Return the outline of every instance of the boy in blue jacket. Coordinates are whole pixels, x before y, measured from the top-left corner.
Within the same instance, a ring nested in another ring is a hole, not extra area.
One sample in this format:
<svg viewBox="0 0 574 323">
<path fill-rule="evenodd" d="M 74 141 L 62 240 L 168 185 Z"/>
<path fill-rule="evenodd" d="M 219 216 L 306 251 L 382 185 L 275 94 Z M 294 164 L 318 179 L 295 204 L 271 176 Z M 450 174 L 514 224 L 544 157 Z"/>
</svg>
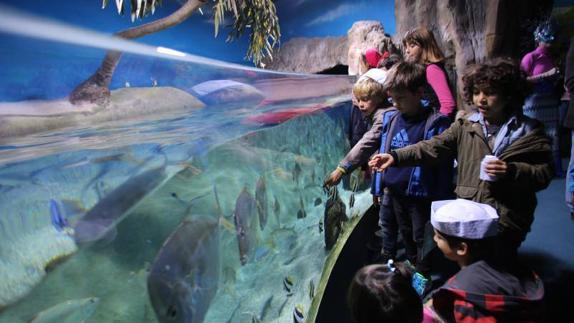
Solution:
<svg viewBox="0 0 574 323">
<path fill-rule="evenodd" d="M 433 200 L 446 198 L 452 195 L 452 184 L 453 164 L 452 159 L 446 159 L 433 166 L 423 166 L 404 168 L 390 168 L 379 174 L 373 179 L 372 192 L 374 196 L 380 197 L 381 204 L 380 215 L 380 222 L 383 232 L 382 262 L 395 257 L 397 235 L 392 226 L 396 218 L 401 234 L 404 240 L 407 258 L 413 263 L 417 263 L 417 271 L 427 274 L 429 269 L 426 264 L 421 263 L 424 239 L 425 227 L 430 219 L 430 204 Z M 432 137 L 441 133 L 450 126 L 450 119 L 425 107 L 421 103 L 426 83 L 426 74 L 424 66 L 416 63 L 402 62 L 390 69 L 384 84 L 385 89 L 389 91 L 395 109 L 385 111 L 381 117 L 382 130 L 379 138 L 366 142 L 359 142 L 340 163 L 338 167 L 325 182 L 326 186 L 338 183 L 336 172 L 344 173 L 349 171 L 366 160 L 376 151 L 385 152 L 404 147 Z"/>
</svg>

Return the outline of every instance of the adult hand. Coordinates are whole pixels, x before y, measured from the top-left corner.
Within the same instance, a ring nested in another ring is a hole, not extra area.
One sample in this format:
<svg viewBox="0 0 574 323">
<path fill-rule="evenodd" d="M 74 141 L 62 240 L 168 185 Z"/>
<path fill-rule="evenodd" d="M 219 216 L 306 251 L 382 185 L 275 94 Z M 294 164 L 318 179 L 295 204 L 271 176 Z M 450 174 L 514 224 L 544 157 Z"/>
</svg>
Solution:
<svg viewBox="0 0 574 323">
<path fill-rule="evenodd" d="M 337 168 L 333 171 L 331 173 L 325 180 L 323 186 L 324 189 L 327 189 L 338 184 L 344 174 L 341 170 Z"/>
<path fill-rule="evenodd" d="M 373 157 L 371 159 L 368 164 L 370 168 L 376 171 L 383 171 L 394 163 L 394 158 L 389 154 L 383 153 L 385 154 L 377 154 Z"/>
<path fill-rule="evenodd" d="M 487 163 L 485 167 L 485 171 L 488 176 L 493 177 L 497 179 L 504 177 L 507 173 L 508 168 L 506 162 L 505 162 L 501 160 L 492 160 Z"/>
</svg>

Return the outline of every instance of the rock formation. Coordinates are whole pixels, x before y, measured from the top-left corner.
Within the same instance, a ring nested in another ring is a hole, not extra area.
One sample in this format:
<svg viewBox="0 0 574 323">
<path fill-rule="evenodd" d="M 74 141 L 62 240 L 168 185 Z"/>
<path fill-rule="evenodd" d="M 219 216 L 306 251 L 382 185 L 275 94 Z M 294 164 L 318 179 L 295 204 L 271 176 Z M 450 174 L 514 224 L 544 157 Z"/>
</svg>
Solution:
<svg viewBox="0 0 574 323">
<path fill-rule="evenodd" d="M 394 47 L 389 36 L 385 34 L 383 27 L 379 21 L 360 21 L 355 22 L 347 34 L 348 48 L 349 46 L 347 61 L 349 68 L 349 75 L 354 75 L 361 74 L 360 67 L 361 54 L 368 48 L 378 48 L 379 51 L 390 50 L 390 47 Z"/>
<path fill-rule="evenodd" d="M 266 62 L 265 68 L 284 72 L 317 73 L 330 69 L 338 65 L 348 66 L 349 71 L 349 75 L 356 75 L 359 69 L 360 54 L 366 49 L 370 47 L 374 47 L 385 50 L 392 46 L 390 37 L 384 33 L 384 29 L 380 22 L 376 21 L 359 21 L 354 23 L 346 36 L 340 37 L 312 38 L 294 38 L 286 42 L 274 55 L 274 60 L 270 62 Z"/>
<path fill-rule="evenodd" d="M 158 118 L 162 115 L 182 111 L 188 111 L 205 107 L 203 103 L 190 94 L 179 89 L 168 87 L 154 87 L 150 88 L 123 88 L 111 91 L 110 103 L 104 105 L 89 103 L 74 107 L 66 98 L 56 100 L 34 101 L 25 101 L 0 104 L 0 137 L 4 138 L 24 135 L 61 128 L 85 125 L 121 120 L 125 121 L 148 118 Z"/>
<path fill-rule="evenodd" d="M 420 26 L 424 26 L 432 30 L 447 58 L 446 67 L 453 80 L 457 80 L 457 93 L 462 94 L 461 77 L 465 67 L 470 63 L 482 61 L 487 58 L 499 56 L 521 57 L 525 52 L 533 48 L 531 30 L 538 18 L 551 9 L 553 1 L 543 0 L 538 1 L 528 0 L 517 2 L 504 0 L 478 1 L 464 0 L 460 1 L 444 0 L 431 1 L 419 0 L 411 0 L 407 1 L 395 0 L 396 34 L 395 39 L 398 43 L 407 30 Z"/>
<path fill-rule="evenodd" d="M 274 55 L 273 61 L 267 62 L 265 68 L 284 72 L 317 73 L 329 69 L 337 65 L 347 65 L 347 53 L 348 49 L 346 37 L 309 38 L 294 38 L 285 43 L 281 47 Z"/>
</svg>

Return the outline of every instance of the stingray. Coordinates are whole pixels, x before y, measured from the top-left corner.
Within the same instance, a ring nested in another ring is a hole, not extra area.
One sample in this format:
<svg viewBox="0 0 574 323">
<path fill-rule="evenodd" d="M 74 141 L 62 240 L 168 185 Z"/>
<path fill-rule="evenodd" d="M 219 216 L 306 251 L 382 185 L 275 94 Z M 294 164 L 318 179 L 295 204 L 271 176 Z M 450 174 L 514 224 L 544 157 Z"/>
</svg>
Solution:
<svg viewBox="0 0 574 323">
<path fill-rule="evenodd" d="M 117 224 L 124 219 L 135 206 L 145 197 L 156 189 L 163 182 L 167 179 L 167 175 L 165 167 L 154 168 L 129 179 L 104 197 L 82 217 L 78 221 L 74 227 L 74 238 L 77 243 L 86 243 L 99 240 L 114 231 Z"/>
<path fill-rule="evenodd" d="M 219 232 L 217 220 L 205 218 L 183 221 L 164 243 L 154 261 L 147 279 L 148 294 L 157 317 L 160 322 L 175 322 L 198 323 L 202 322 L 213 298 L 217 291 L 220 273 L 219 246 Z"/>
</svg>

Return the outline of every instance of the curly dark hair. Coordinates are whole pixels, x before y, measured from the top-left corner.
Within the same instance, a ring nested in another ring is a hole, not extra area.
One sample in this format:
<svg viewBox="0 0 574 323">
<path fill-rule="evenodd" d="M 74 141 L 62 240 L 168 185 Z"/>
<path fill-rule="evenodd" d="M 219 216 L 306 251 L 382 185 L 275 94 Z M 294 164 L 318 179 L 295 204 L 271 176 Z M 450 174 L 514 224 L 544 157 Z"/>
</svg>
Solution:
<svg viewBox="0 0 574 323">
<path fill-rule="evenodd" d="M 525 97 L 530 93 L 530 86 L 526 80 L 526 75 L 521 71 L 516 63 L 511 58 L 493 58 L 483 63 L 470 65 L 466 70 L 462 78 L 463 84 L 463 98 L 469 104 L 473 105 L 473 93 L 477 90 L 486 90 L 492 93 L 495 93 L 508 100 L 507 111 L 509 111 L 521 113 Z"/>
</svg>

